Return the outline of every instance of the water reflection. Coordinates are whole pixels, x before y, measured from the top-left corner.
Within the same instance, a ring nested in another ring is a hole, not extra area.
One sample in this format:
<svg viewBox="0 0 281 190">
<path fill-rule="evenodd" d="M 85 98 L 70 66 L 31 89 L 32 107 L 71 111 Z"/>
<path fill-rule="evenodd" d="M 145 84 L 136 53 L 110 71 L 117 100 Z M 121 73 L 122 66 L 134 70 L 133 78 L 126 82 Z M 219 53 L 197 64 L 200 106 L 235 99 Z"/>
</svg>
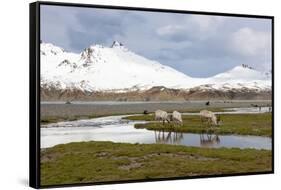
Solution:
<svg viewBox="0 0 281 190">
<path fill-rule="evenodd" d="M 170 132 L 158 131 L 154 131 L 155 137 L 155 142 L 159 144 L 181 144 L 181 142 L 183 138 L 183 133 L 179 132 Z"/>
<path fill-rule="evenodd" d="M 155 143 L 162 144 L 184 144 L 184 140 L 188 140 L 189 139 L 184 139 L 184 134 L 181 132 L 166 132 L 162 130 L 160 131 L 154 131 Z M 215 147 L 220 144 L 221 141 L 219 135 L 211 133 L 202 134 L 204 133 L 200 134 L 199 135 L 200 139 L 198 139 L 198 141 L 200 140 L 200 146 L 203 147 Z"/>
<path fill-rule="evenodd" d="M 200 145 L 203 147 L 212 147 L 216 145 L 219 145 L 220 143 L 220 139 L 218 135 L 216 134 L 200 134 Z"/>
</svg>

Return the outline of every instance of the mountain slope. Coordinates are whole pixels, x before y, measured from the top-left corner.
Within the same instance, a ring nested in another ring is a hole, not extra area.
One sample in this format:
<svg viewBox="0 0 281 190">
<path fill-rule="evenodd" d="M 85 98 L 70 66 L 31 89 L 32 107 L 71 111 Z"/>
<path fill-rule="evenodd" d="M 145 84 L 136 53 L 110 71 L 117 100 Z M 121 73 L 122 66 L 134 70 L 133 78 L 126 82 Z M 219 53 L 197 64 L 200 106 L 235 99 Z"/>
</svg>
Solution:
<svg viewBox="0 0 281 190">
<path fill-rule="evenodd" d="M 92 45 L 79 54 L 68 52 L 57 46 L 47 43 L 41 43 L 41 87 L 45 96 L 52 96 L 54 91 L 58 94 L 64 93 L 71 97 L 74 92 L 78 96 L 84 96 L 93 93 L 117 93 L 144 92 L 155 87 L 160 92 L 164 93 L 166 89 L 184 90 L 185 94 L 195 91 L 238 91 L 244 90 L 253 91 L 271 91 L 271 75 L 268 73 L 263 73 L 248 67 L 242 66 L 238 66 L 226 72 L 207 78 L 192 78 L 170 67 L 163 65 L 156 61 L 150 60 L 134 53 L 126 48 L 122 43 L 114 41 L 110 48 L 99 45 Z"/>
<path fill-rule="evenodd" d="M 161 64 L 155 61 L 149 60 L 130 51 L 118 42 L 114 42 L 110 48 L 97 45 L 93 45 L 85 49 L 82 53 L 78 54 L 70 53 L 50 44 L 41 44 L 41 60 L 42 66 L 41 75 L 43 84 L 52 85 L 62 89 L 69 88 L 78 88 L 90 91 L 125 90 L 123 89 L 148 89 L 154 86 L 164 86 L 170 88 L 188 88 L 202 84 L 204 79 L 194 79 L 170 67 Z M 51 46 L 54 50 L 50 50 Z"/>
<path fill-rule="evenodd" d="M 251 68 L 241 66 L 237 66 L 232 69 L 223 73 L 218 74 L 208 79 L 209 83 L 209 84 L 202 85 L 202 88 L 205 87 L 214 89 L 218 90 L 245 89 L 245 88 L 255 90 L 267 90 L 265 91 L 271 90 L 271 78 L 268 73 L 263 73 L 259 71 L 255 70 Z"/>
</svg>

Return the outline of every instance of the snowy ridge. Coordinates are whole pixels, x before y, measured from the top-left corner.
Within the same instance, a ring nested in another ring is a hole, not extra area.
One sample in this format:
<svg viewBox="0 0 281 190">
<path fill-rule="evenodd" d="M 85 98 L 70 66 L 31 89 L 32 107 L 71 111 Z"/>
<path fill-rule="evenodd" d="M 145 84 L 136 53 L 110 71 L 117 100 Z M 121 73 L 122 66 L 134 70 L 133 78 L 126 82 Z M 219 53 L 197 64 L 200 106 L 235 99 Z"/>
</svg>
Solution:
<svg viewBox="0 0 281 190">
<path fill-rule="evenodd" d="M 258 71 L 240 66 L 234 68 L 227 72 L 219 74 L 209 78 L 193 78 L 168 66 L 163 65 L 156 61 L 151 60 L 136 54 L 128 49 L 120 42 L 114 41 L 110 47 L 105 47 L 101 45 L 94 44 L 87 48 L 82 52 L 78 54 L 65 51 L 61 48 L 49 43 L 41 43 L 41 86 L 45 88 L 68 89 L 77 89 L 88 92 L 98 91 L 121 92 L 143 90 L 147 90 L 156 86 L 164 86 L 168 88 L 187 90 L 193 88 L 204 90 L 212 89 L 221 90 L 242 89 L 246 88 L 260 90 L 271 90 L 271 73 L 263 73 Z"/>
</svg>

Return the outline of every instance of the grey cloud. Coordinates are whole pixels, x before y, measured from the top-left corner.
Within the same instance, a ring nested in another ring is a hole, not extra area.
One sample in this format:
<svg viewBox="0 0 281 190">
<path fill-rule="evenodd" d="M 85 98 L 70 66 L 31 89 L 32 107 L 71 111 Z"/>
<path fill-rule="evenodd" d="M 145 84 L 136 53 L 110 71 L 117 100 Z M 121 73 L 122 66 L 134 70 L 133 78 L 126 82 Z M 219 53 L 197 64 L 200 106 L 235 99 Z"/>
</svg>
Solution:
<svg viewBox="0 0 281 190">
<path fill-rule="evenodd" d="M 233 34 L 242 28 L 246 27 L 258 32 L 270 32 L 271 26 L 270 20 L 262 19 L 227 17 L 220 19 L 208 16 L 202 17 L 192 16 L 189 14 L 178 14 L 132 11 L 112 10 L 68 7 L 45 7 L 42 10 L 42 40 L 61 46 L 70 51 L 79 52 L 93 43 L 97 43 L 108 46 L 115 40 L 119 40 L 131 50 L 145 57 L 159 61 L 160 63 L 168 65 L 189 75 L 194 76 L 210 76 L 226 70 L 243 63 L 256 67 L 269 65 L 271 61 L 270 49 L 265 49 L 264 55 L 246 56 L 237 51 L 233 51 L 233 46 L 231 42 Z"/>
</svg>

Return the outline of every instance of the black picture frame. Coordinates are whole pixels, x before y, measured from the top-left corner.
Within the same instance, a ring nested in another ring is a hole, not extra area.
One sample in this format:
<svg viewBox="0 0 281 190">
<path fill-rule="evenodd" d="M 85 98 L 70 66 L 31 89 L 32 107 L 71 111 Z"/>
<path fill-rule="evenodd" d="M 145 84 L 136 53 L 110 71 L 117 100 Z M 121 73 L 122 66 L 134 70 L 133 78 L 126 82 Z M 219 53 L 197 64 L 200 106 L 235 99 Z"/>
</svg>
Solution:
<svg viewBox="0 0 281 190">
<path fill-rule="evenodd" d="M 89 4 L 69 3 L 54 2 L 40 1 L 40 2 L 29 3 L 29 42 L 30 46 L 29 52 L 30 62 L 29 69 L 30 67 L 29 82 L 29 124 L 30 122 L 29 131 L 29 185 L 34 188 L 44 188 L 78 186 L 96 185 L 105 184 L 130 183 L 141 182 L 175 180 L 183 179 L 204 178 L 236 176 L 248 175 L 269 174 L 274 173 L 274 101 L 274 16 L 240 14 L 196 11 L 180 10 L 160 9 L 152 8 L 130 7 L 120 6 L 98 5 Z M 98 182 L 88 183 L 54 185 L 42 186 L 40 183 L 40 5 L 64 6 L 71 7 L 101 8 L 106 9 L 131 10 L 154 12 L 179 13 L 205 15 L 209 15 L 251 18 L 259 18 L 271 20 L 271 37 L 272 45 L 271 49 L 272 63 L 272 131 L 272 170 L 265 172 L 253 172 L 232 174 L 199 176 L 189 177 L 191 176 L 183 177 L 178 177 L 158 179 L 131 180 L 123 181 Z"/>
</svg>

